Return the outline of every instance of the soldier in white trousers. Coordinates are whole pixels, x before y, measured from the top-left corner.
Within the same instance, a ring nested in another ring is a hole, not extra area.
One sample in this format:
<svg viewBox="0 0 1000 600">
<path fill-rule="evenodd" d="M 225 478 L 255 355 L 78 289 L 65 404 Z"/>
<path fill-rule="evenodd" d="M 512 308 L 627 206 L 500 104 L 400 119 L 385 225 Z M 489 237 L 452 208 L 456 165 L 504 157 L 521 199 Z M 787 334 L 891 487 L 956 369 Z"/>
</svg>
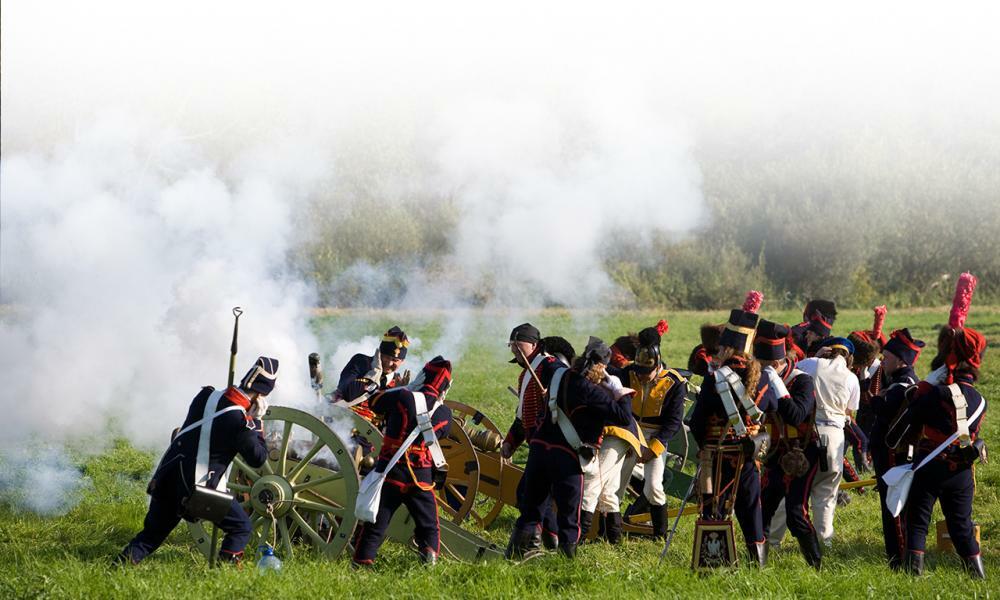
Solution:
<svg viewBox="0 0 1000 600">
<path fill-rule="evenodd" d="M 844 427 L 851 411 L 857 410 L 860 400 L 860 384 L 851 367 L 854 345 L 845 338 L 828 338 L 815 357 L 796 362 L 796 368 L 812 376 L 814 380 L 817 404 L 815 421 L 820 440 L 821 458 L 821 467 L 814 480 L 811 495 L 813 522 L 820 540 L 827 546 L 831 545 L 834 532 L 834 514 L 839 486 L 842 479 L 845 444 Z M 780 507 L 771 522 L 769 541 L 773 546 L 779 544 L 785 533 L 784 509 Z"/>
<path fill-rule="evenodd" d="M 622 523 L 620 503 L 623 478 L 627 482 L 628 476 L 624 470 L 628 458 L 641 452 L 641 435 L 633 418 L 627 427 L 605 426 L 596 468 L 584 474 L 584 485 L 581 509 L 581 535 L 585 536 L 592 525 L 595 514 L 600 514 L 605 523 L 605 535 L 611 544 L 620 543 L 622 536 Z M 588 380 L 603 387 L 616 400 L 636 392 L 631 389 L 623 387 L 618 377 L 608 374 L 606 369 L 611 357 L 611 350 L 600 338 L 590 337 L 588 344 L 577 366 Z"/>
</svg>

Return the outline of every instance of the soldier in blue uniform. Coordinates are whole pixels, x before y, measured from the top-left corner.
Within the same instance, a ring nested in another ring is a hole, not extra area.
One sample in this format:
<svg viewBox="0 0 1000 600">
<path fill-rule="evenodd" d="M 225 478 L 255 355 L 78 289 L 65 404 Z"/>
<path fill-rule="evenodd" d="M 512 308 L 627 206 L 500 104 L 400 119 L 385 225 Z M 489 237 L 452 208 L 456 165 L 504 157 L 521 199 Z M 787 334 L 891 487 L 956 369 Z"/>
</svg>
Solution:
<svg viewBox="0 0 1000 600">
<path fill-rule="evenodd" d="M 837 315 L 836 305 L 833 301 L 819 299 L 809 300 L 804 310 L 802 322 L 790 328 L 792 338 L 796 346 L 803 352 L 803 356 L 799 356 L 800 359 L 809 356 L 813 356 L 823 340 L 830 337 Z"/>
<path fill-rule="evenodd" d="M 373 355 L 357 354 L 352 357 L 341 372 L 333 400 L 345 402 L 357 413 L 369 420 L 373 417 L 368 401 L 376 392 L 408 383 L 409 373 L 400 375 L 399 369 L 405 360 L 410 340 L 398 326 L 393 326 L 383 336 L 378 348 Z"/>
<path fill-rule="evenodd" d="M 375 523 L 367 523 L 362 526 L 353 557 L 353 564 L 359 566 L 371 566 L 387 532 L 393 514 L 402 504 L 407 508 L 415 524 L 414 537 L 423 563 L 435 564 L 440 552 L 440 532 L 431 449 L 423 437 L 419 436 L 388 474 L 382 488 L 380 504 Z M 384 472 L 390 460 L 417 424 L 417 413 L 431 410 L 438 400 L 443 400 L 451 384 L 451 363 L 438 355 L 427 363 L 413 384 L 385 391 L 375 396 L 370 404 L 372 411 L 385 422 L 383 445 L 374 469 Z M 447 437 L 451 424 L 451 410 L 443 404 L 429 416 L 437 439 Z"/>
<path fill-rule="evenodd" d="M 923 341 L 914 339 L 907 329 L 893 331 L 883 349 L 883 360 L 881 364 L 882 378 L 879 395 L 872 396 L 870 404 L 874 418 L 869 443 L 881 504 L 883 534 L 887 560 L 893 570 L 901 568 L 906 545 L 905 522 L 903 515 L 894 518 L 886 505 L 887 486 L 881 478 L 890 468 L 906 462 L 909 458 L 906 447 L 900 452 L 890 447 L 886 441 L 886 434 L 905 406 L 907 391 L 919 381 L 913 368 L 925 345 Z"/>
<path fill-rule="evenodd" d="M 543 393 L 537 378 L 544 370 L 556 364 L 559 360 L 547 351 L 539 330 L 528 322 L 511 329 L 508 346 L 514 356 L 509 362 L 522 368 L 517 381 L 518 404 L 514 419 L 501 445 L 500 455 L 509 460 L 518 448 L 526 442 L 530 445 L 531 438 L 538 426 L 544 400 Z M 520 549 L 514 547 L 513 536 L 506 552 L 507 559 L 539 554 L 542 544 L 548 550 L 555 550 L 558 546 L 558 527 L 551 501 L 544 503 L 542 520 L 536 527 L 536 534 Z M 520 501 L 524 494 L 525 479 L 522 477 L 516 490 L 516 498 Z M 514 526 L 515 531 L 521 529 L 524 523 L 520 516 Z M 571 348 L 560 347 L 563 353 L 575 354 Z"/>
<path fill-rule="evenodd" d="M 918 465 L 926 457 L 943 448 L 924 465 L 915 471 L 906 507 L 907 547 L 905 566 L 914 575 L 923 574 L 925 546 L 934 504 L 939 501 L 955 551 L 973 578 L 986 578 L 972 517 L 972 508 L 975 490 L 974 463 L 985 456 L 985 446 L 979 435 L 986 408 L 986 401 L 975 387 L 987 342 L 982 334 L 964 324 L 976 279 L 970 274 L 962 274 L 949 324 L 940 331 L 938 342 L 938 354 L 933 366 L 939 366 L 927 379 L 916 386 L 905 412 L 893 426 L 888 436 L 890 444 L 903 443 L 911 433 L 919 436 L 914 461 Z"/>
<path fill-rule="evenodd" d="M 661 321 L 657 326 L 645 328 L 639 332 L 635 360 L 622 370 L 611 369 L 610 373 L 618 377 L 624 386 L 635 391 L 631 401 L 632 414 L 640 429 L 646 443 L 640 447 L 641 455 L 634 455 L 624 464 L 623 473 L 631 473 L 636 461 L 643 463 L 643 495 L 648 504 L 654 538 L 663 538 L 666 534 L 666 495 L 663 483 L 667 455 L 666 448 L 669 440 L 682 429 L 687 382 L 681 374 L 665 365 L 661 359 L 660 348 L 662 336 L 667 330 L 666 321 Z M 626 519 L 636 511 L 632 510 L 626 514 Z"/>
<path fill-rule="evenodd" d="M 815 426 L 816 398 L 813 377 L 794 368 L 794 361 L 788 360 L 786 342 L 789 335 L 789 327 L 762 319 L 758 326 L 754 344 L 754 354 L 764 368 L 763 384 L 768 386 L 770 396 L 777 401 L 773 411 L 768 414 L 771 449 L 767 459 L 762 480 L 762 516 L 766 533 L 770 528 L 772 518 L 784 498 L 785 523 L 798 542 L 807 563 L 818 569 L 821 565 L 821 554 L 816 530 L 809 516 L 809 502 L 814 478 L 819 468 L 820 457 Z M 767 557 L 760 559 L 762 565 Z"/>
<path fill-rule="evenodd" d="M 766 559 L 766 539 L 762 515 L 760 470 L 756 459 L 762 439 L 760 435 L 762 414 L 776 409 L 776 400 L 767 393 L 767 385 L 761 383 L 761 367 L 750 353 L 759 316 L 749 310 L 734 309 L 720 337 L 718 351 L 710 367 L 711 376 L 702 386 L 690 418 L 691 433 L 701 449 L 699 453 L 702 496 L 702 520 L 722 520 L 728 518 L 723 507 L 731 503 L 743 533 L 746 546 L 753 559 L 762 565 Z M 754 417 L 739 398 L 735 399 L 735 423 L 730 420 L 725 402 L 714 385 L 715 373 L 723 367 L 728 367 L 737 375 L 745 391 L 752 411 L 761 417 Z M 742 466 L 736 471 L 736 458 L 731 452 L 712 458 L 711 449 L 721 447 L 742 449 L 743 455 Z M 714 478 L 714 460 L 722 460 L 721 475 L 723 481 L 713 481 L 711 491 L 706 490 L 708 478 Z M 715 496 L 720 512 L 713 512 L 708 495 Z M 732 498 L 733 487 L 737 492 Z"/>
<path fill-rule="evenodd" d="M 277 359 L 260 357 L 238 386 L 217 392 L 210 386 L 204 387 L 193 399 L 183 426 L 175 436 L 159 464 L 147 488 L 151 500 L 142 531 L 124 548 L 117 558 L 120 563 L 138 563 L 159 547 L 182 518 L 189 519 L 185 505 L 195 485 L 203 485 L 215 489 L 237 453 L 251 467 L 260 467 L 267 460 L 267 449 L 263 438 L 260 418 L 267 410 L 266 397 L 274 388 L 278 366 Z M 240 562 L 251 532 L 251 521 L 235 498 L 227 515 L 217 524 L 224 533 L 219 558 L 228 562 Z M 197 481 L 195 476 L 203 428 L 211 424 L 207 457 L 207 474 L 203 481 Z M 203 420 L 207 402 L 217 402 L 215 411 L 208 421 Z"/>
<path fill-rule="evenodd" d="M 536 380 L 528 369 L 522 376 L 531 378 L 540 391 L 534 407 L 524 404 L 520 413 L 526 424 L 530 411 L 537 410 L 530 438 L 528 459 L 522 479 L 523 488 L 519 501 L 520 516 L 512 533 L 508 555 L 513 558 L 527 557 L 532 549 L 538 526 L 549 503 L 555 503 L 559 550 L 567 557 L 574 558 L 581 533 L 579 521 L 583 488 L 583 465 L 597 460 L 595 448 L 605 425 L 626 426 L 630 419 L 630 408 L 627 395 L 616 402 L 603 388 L 588 381 L 581 373 L 571 370 L 562 361 L 535 358 L 526 367 L 535 369 Z M 516 328 L 512 335 L 512 352 L 519 363 L 523 363 L 523 348 L 514 344 L 519 341 Z"/>
</svg>

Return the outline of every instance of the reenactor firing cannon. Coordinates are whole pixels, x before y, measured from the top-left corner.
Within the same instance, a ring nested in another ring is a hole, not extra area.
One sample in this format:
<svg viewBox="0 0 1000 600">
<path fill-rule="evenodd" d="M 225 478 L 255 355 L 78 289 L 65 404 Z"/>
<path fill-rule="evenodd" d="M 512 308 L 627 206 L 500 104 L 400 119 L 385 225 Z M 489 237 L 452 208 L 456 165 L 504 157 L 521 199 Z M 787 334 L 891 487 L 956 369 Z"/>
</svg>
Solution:
<svg viewBox="0 0 1000 600">
<path fill-rule="evenodd" d="M 269 407 L 263 418 L 269 450 L 268 460 L 258 469 L 251 468 L 238 457 L 234 460 L 229 489 L 243 499 L 241 504 L 250 516 L 253 527 L 252 547 L 269 542 L 287 559 L 306 548 L 328 559 L 336 559 L 350 546 L 358 523 L 353 511 L 361 477 L 362 453 L 357 451 L 359 444 L 368 445 L 376 454 L 382 443 L 382 434 L 370 423 L 350 410 L 330 406 L 334 428 L 307 412 L 287 407 Z M 441 521 L 442 552 L 458 560 L 476 561 L 502 557 L 502 549 L 450 522 Z M 390 527 L 389 538 L 408 545 L 413 534 L 413 524 L 406 511 L 398 511 Z M 478 469 L 454 468 L 445 489 L 466 489 L 475 491 L 478 480 Z M 459 427 L 459 432 L 446 448 L 451 463 L 459 468 L 462 458 L 475 457 L 470 450 L 471 444 Z M 208 558 L 211 553 L 210 535 L 201 521 L 187 524 L 198 548 Z M 456 514 L 469 513 L 473 493 L 463 497 Z"/>
</svg>

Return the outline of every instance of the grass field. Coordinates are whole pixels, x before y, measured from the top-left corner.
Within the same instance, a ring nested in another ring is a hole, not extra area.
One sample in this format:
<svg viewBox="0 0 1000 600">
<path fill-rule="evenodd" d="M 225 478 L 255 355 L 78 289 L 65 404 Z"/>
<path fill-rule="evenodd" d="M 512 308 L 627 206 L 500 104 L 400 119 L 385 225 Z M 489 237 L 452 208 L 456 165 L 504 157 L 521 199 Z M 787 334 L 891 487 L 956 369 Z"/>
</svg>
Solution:
<svg viewBox="0 0 1000 600">
<path fill-rule="evenodd" d="M 254 568 L 210 570 L 181 526 L 158 552 L 135 568 L 120 570 L 109 567 L 110 558 L 139 530 L 148 500 L 143 490 L 157 451 L 140 451 L 119 440 L 103 453 L 83 460 L 79 466 L 92 481 L 78 505 L 62 517 L 44 518 L 0 505 L 0 598 L 54 597 L 121 598 L 167 597 L 272 598 L 409 597 L 721 597 L 995 597 L 1000 553 L 994 543 L 1000 524 L 1000 477 L 992 464 L 979 469 L 974 516 L 981 526 L 988 581 L 972 582 L 962 571 L 955 555 L 929 552 L 927 575 L 919 579 L 889 571 L 884 565 L 876 494 L 853 495 L 853 502 L 837 511 L 835 544 L 825 556 L 821 574 L 804 565 L 794 541 L 788 538 L 763 572 L 746 567 L 701 577 L 689 571 L 693 518 L 685 518 L 665 564 L 657 565 L 660 543 L 633 539 L 617 549 L 602 543 L 583 546 L 575 563 L 553 555 L 518 566 L 499 562 L 479 565 L 448 562 L 426 571 L 403 546 L 386 544 L 374 572 L 353 572 L 345 558 L 331 563 L 299 554 L 276 576 L 259 576 Z M 528 318 L 546 334 L 562 334 L 581 349 L 590 333 L 609 340 L 667 317 L 672 325 L 662 347 L 669 364 L 683 366 L 696 340 L 699 323 L 723 321 L 725 313 L 625 313 L 606 318 L 593 313 L 522 314 L 523 320 L 481 313 L 463 314 L 356 313 L 331 313 L 315 320 L 327 353 L 339 342 L 378 333 L 397 322 L 422 343 L 414 352 L 429 351 L 440 337 L 450 333 L 446 320 L 467 319 L 469 333 L 456 358 L 455 385 L 450 397 L 478 407 L 505 428 L 514 412 L 514 399 L 504 389 L 513 382 L 518 368 L 506 363 L 505 344 L 510 327 Z M 947 308 L 890 312 L 886 328 L 909 326 L 916 337 L 935 341 L 935 327 L 947 319 Z M 969 323 L 984 333 L 994 349 L 1000 341 L 1000 309 L 975 308 Z M 987 355 L 979 388 L 988 399 L 1000 397 L 1000 368 L 993 350 Z M 870 327 L 870 311 L 842 312 L 834 332 Z M 509 508 L 489 532 L 477 532 L 504 545 L 515 511 Z M 988 411 L 983 437 L 996 441 L 1000 411 Z M 793 322 L 798 315 L 790 312 L 765 314 L 768 318 Z M 927 350 L 917 371 L 925 375 L 933 352 Z M 204 382 L 191 382 L 193 391 Z"/>
</svg>

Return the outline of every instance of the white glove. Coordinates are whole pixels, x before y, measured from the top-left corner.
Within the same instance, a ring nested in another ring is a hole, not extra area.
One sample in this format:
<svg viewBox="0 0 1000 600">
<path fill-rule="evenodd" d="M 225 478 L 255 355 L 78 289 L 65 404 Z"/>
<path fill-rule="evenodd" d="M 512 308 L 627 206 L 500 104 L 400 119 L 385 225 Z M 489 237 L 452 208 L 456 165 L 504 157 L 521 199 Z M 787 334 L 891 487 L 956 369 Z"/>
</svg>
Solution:
<svg viewBox="0 0 1000 600">
<path fill-rule="evenodd" d="M 605 387 L 611 391 L 615 400 L 619 400 L 624 396 L 636 393 L 633 389 L 624 387 L 619 378 L 609 374 L 602 383 Z"/>
<path fill-rule="evenodd" d="M 268 410 L 269 406 L 264 396 L 258 396 L 251 405 L 249 413 L 254 419 L 261 419 Z"/>
<path fill-rule="evenodd" d="M 776 371 L 773 366 L 765 367 L 764 372 L 768 378 L 769 386 L 776 399 L 778 399 L 791 396 L 790 395 L 783 381 Z"/>
<path fill-rule="evenodd" d="M 924 381 L 933 385 L 942 385 L 946 380 L 948 369 L 947 365 L 943 365 L 937 369 L 936 369 L 929 374 Z"/>
</svg>

